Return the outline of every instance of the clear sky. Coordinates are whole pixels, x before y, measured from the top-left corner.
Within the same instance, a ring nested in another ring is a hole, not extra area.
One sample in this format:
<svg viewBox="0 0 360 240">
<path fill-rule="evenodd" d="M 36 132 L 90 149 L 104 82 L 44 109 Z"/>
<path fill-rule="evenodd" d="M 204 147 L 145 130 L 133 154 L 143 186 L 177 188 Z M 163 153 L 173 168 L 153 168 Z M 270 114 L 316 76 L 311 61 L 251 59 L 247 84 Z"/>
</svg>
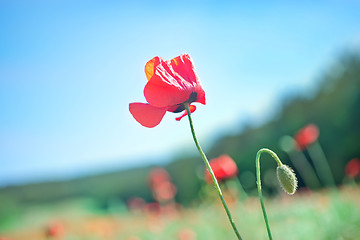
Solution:
<svg viewBox="0 0 360 240">
<path fill-rule="evenodd" d="M 257 3 L 241 1 L 38 1 L 1 0 L 0 5 L 0 186 L 44 179 L 73 177 L 80 174 L 169 160 L 175 153 L 186 152 L 191 153 L 195 150 L 186 117 L 180 123 L 174 120 L 179 114 L 167 113 L 161 124 L 152 129 L 144 128 L 134 120 L 128 110 L 128 103 L 137 101 L 144 102 L 143 89 L 147 81 L 144 72 L 145 63 L 156 55 L 169 59 L 188 52 L 193 58 L 198 75 L 206 92 L 207 106 L 199 105 L 193 116 L 195 126 L 200 142 L 206 150 L 218 135 L 238 131 L 244 121 L 261 122 L 277 110 L 281 96 L 291 91 L 305 91 L 313 86 L 318 76 L 342 51 L 360 46 L 360 3 L 356 1 L 276 1 Z"/>
</svg>

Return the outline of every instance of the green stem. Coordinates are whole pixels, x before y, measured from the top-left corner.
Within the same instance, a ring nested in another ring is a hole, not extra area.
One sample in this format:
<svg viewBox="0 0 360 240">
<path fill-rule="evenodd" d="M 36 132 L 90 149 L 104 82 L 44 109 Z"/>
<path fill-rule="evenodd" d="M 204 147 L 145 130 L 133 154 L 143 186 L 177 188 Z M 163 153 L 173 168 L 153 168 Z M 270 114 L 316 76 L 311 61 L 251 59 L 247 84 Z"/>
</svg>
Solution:
<svg viewBox="0 0 360 240">
<path fill-rule="evenodd" d="M 266 212 L 262 194 L 261 187 L 260 168 L 260 155 L 265 152 L 271 155 L 276 161 L 279 167 L 280 165 L 281 167 L 282 163 L 276 154 L 272 151 L 268 149 L 264 148 L 262 148 L 257 152 L 256 159 L 256 169 L 257 181 L 258 193 L 260 201 L 263 214 L 266 226 L 269 239 L 272 240 L 272 237 L 268 220 Z"/>
<path fill-rule="evenodd" d="M 310 156 L 312 160 L 316 170 L 319 176 L 324 183 L 326 185 L 331 187 L 335 189 L 336 185 L 335 186 L 335 181 L 329 164 L 323 151 L 318 141 L 315 141 L 314 143 L 310 145 L 307 149 Z"/>
<path fill-rule="evenodd" d="M 220 187 L 213 171 L 207 158 L 205 154 L 201 148 L 196 136 L 195 133 L 191 116 L 191 113 L 189 108 L 189 104 L 185 103 L 185 107 L 189 120 L 191 130 L 194 141 L 197 148 L 209 172 L 217 190 L 218 194 L 220 198 L 229 220 L 236 235 L 239 240 L 243 240 L 242 239 L 237 229 L 230 212 L 221 191 Z"/>
</svg>

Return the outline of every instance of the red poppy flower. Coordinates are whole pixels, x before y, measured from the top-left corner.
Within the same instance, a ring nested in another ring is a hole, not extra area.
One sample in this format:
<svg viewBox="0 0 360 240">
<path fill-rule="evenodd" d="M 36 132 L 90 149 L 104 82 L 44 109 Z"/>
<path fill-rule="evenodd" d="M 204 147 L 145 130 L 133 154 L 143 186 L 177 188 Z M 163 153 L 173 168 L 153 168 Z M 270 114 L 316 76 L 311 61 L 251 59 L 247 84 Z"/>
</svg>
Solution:
<svg viewBox="0 0 360 240">
<path fill-rule="evenodd" d="M 62 224 L 57 222 L 53 222 L 55 223 L 52 223 L 47 226 L 46 233 L 47 237 L 57 237 L 61 238 L 64 234 L 64 228 Z"/>
<path fill-rule="evenodd" d="M 217 158 L 210 160 L 210 164 L 213 171 L 217 180 L 220 181 L 231 178 L 235 177 L 238 173 L 238 169 L 236 164 L 232 158 L 230 156 L 226 155 L 222 155 Z M 205 179 L 208 183 L 212 182 L 212 179 L 207 169 L 205 171 Z"/>
<path fill-rule="evenodd" d="M 296 147 L 297 149 L 302 150 L 306 149 L 306 148 L 317 140 L 319 135 L 319 130 L 317 126 L 313 124 L 310 124 L 306 126 L 298 131 L 294 138 L 295 141 L 297 146 Z"/>
<path fill-rule="evenodd" d="M 171 182 L 171 178 L 167 171 L 165 169 L 161 168 L 155 168 L 150 172 L 149 179 L 149 184 L 152 191 L 156 200 L 160 202 L 172 199 L 175 195 L 176 193 L 176 189 L 175 185 Z"/>
<path fill-rule="evenodd" d="M 360 160 L 356 158 L 355 158 L 351 160 L 346 164 L 345 170 L 345 174 L 350 177 L 353 178 L 354 178 L 360 174 Z"/>
<path fill-rule="evenodd" d="M 176 194 L 177 190 L 176 186 L 171 182 L 170 181 L 166 181 L 156 186 L 156 187 L 153 191 L 154 198 L 159 202 L 165 202 L 170 200 L 174 198 Z"/>
<path fill-rule="evenodd" d="M 167 111 L 175 113 L 181 112 L 185 110 L 185 103 L 190 104 L 193 102 L 198 102 L 206 105 L 205 93 L 195 72 L 193 63 L 190 56 L 187 54 L 183 54 L 173 59 L 166 61 L 159 57 L 155 57 L 146 63 L 145 72 L 148 82 L 145 87 L 144 92 L 145 97 L 148 103 L 140 103 L 138 102 L 129 104 L 129 109 L 134 118 L 143 126 L 151 128 L 158 125 Z M 194 112 L 196 108 L 194 105 L 190 105 L 190 111 Z M 175 120 L 179 120 L 186 115 L 186 111 L 182 116 Z"/>
<path fill-rule="evenodd" d="M 152 189 L 156 188 L 157 186 L 163 184 L 161 183 L 171 181 L 171 178 L 169 174 L 164 168 L 158 167 L 153 169 L 152 169 L 149 175 L 149 179 L 148 179 L 151 190 Z"/>
</svg>

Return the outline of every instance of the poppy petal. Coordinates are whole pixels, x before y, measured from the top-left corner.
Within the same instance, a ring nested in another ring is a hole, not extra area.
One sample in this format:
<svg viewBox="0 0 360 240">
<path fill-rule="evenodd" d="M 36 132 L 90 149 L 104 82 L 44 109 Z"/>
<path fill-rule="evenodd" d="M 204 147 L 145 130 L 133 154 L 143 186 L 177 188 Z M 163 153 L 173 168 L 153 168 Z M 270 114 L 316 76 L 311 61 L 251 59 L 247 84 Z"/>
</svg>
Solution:
<svg viewBox="0 0 360 240">
<path fill-rule="evenodd" d="M 171 66 L 174 71 L 175 72 L 181 76 L 184 80 L 190 82 L 194 86 L 194 90 L 197 94 L 197 98 L 195 102 L 199 102 L 203 104 L 206 104 L 205 93 L 201 86 L 200 82 L 196 74 L 194 65 L 190 55 L 186 54 L 183 54 L 169 61 Z"/>
<path fill-rule="evenodd" d="M 160 57 L 157 56 L 147 62 L 145 66 L 145 73 L 148 80 L 149 81 L 154 74 L 155 68 L 164 60 Z"/>
<path fill-rule="evenodd" d="M 158 65 L 153 75 L 146 85 L 144 89 L 144 94 L 147 101 L 152 105 L 158 107 L 167 107 L 183 103 L 187 101 L 193 91 L 194 87 L 192 84 L 186 81 L 182 80 L 180 76 L 176 75 L 166 63 L 164 61 Z"/>
<path fill-rule="evenodd" d="M 129 105 L 129 109 L 133 117 L 143 126 L 150 128 L 152 128 L 158 125 L 161 121 L 166 112 L 167 111 L 163 108 L 158 108 L 146 103 L 130 103 Z"/>
<path fill-rule="evenodd" d="M 194 68 L 190 58 L 183 58 L 177 57 L 170 61 L 160 61 L 155 70 L 151 78 L 145 87 L 144 94 L 147 101 L 152 105 L 158 107 L 167 107 L 183 103 L 187 101 L 192 102 L 198 102 L 205 104 L 206 102 L 205 97 L 205 93 L 200 84 L 194 71 Z M 195 93 L 196 99 L 189 99 Z M 176 68 L 181 74 L 175 71 Z"/>
<path fill-rule="evenodd" d="M 174 71 L 175 72 L 181 76 L 185 81 L 192 83 L 196 83 L 198 82 L 198 78 L 195 72 L 195 70 L 191 57 L 187 54 L 183 54 L 169 61 L 167 61 Z"/>
<path fill-rule="evenodd" d="M 183 117 L 187 116 L 187 111 L 185 111 L 181 116 L 176 118 L 176 121 L 180 121 Z M 196 110 L 196 106 L 195 105 L 191 105 L 189 106 L 190 112 L 191 113 L 192 113 Z"/>
<path fill-rule="evenodd" d="M 205 105 L 206 103 L 205 92 L 202 88 L 200 84 L 196 85 L 195 91 L 197 94 L 196 101 L 193 102 L 198 102 L 203 104 Z"/>
</svg>

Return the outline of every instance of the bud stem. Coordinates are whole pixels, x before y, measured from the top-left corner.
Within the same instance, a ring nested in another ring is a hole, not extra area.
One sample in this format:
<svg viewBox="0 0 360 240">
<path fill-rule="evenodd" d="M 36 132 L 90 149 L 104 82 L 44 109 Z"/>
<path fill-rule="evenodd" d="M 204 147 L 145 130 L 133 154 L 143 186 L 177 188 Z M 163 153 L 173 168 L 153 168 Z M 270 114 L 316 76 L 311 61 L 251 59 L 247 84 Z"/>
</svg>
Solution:
<svg viewBox="0 0 360 240">
<path fill-rule="evenodd" d="M 282 163 L 276 154 L 272 151 L 268 149 L 264 148 L 262 148 L 257 152 L 256 159 L 256 169 L 257 181 L 258 193 L 260 201 L 263 214 L 266 226 L 269 239 L 272 240 L 271 230 L 270 229 L 264 203 L 261 188 L 260 167 L 260 155 L 265 152 L 271 155 L 276 161 L 279 167 L 280 165 L 281 167 Z"/>
<path fill-rule="evenodd" d="M 196 136 L 195 133 L 191 116 L 191 114 L 188 103 L 185 103 L 185 107 L 189 120 L 192 135 L 196 146 L 208 170 L 210 174 L 218 193 L 229 220 L 234 231 L 236 235 L 239 240 L 243 240 L 242 239 L 237 229 L 233 219 L 221 191 L 220 187 L 213 171 L 205 154 L 201 148 Z"/>
</svg>

